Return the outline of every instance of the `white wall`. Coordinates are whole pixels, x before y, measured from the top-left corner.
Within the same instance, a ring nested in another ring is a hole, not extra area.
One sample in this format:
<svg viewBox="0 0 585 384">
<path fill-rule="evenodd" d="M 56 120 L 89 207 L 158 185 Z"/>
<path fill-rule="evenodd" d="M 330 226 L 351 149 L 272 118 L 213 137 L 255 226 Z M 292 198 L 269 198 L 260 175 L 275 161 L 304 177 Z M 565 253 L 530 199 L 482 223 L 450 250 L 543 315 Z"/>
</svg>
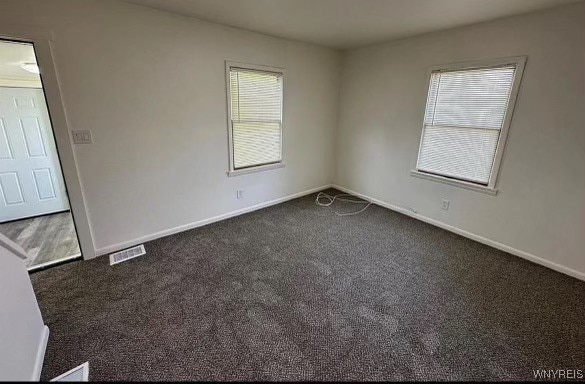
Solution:
<svg viewBox="0 0 585 384">
<path fill-rule="evenodd" d="M 0 87 L 38 88 L 42 87 L 39 75 L 25 70 L 21 67 L 21 63 L 36 63 L 35 53 L 30 45 L 20 44 L 14 44 L 2 43 L 0 46 Z"/>
<path fill-rule="evenodd" d="M 14 0 L 0 2 L 0 22 L 34 25 L 54 30 L 54 54 L 70 129 L 92 129 L 94 144 L 74 147 L 96 249 L 105 252 L 168 230 L 333 182 L 399 207 L 413 208 L 426 217 L 542 259 L 581 274 L 585 273 L 585 131 L 582 123 L 585 119 L 585 5 L 581 4 L 422 36 L 346 52 L 343 57 L 336 51 L 238 30 L 116 1 Z M 498 181 L 499 194 L 495 197 L 409 176 L 409 172 L 415 165 L 427 89 L 426 72 L 432 65 L 519 55 L 529 56 Z M 285 168 L 228 179 L 224 59 L 286 68 L 285 90 L 284 141 Z M 441 197 L 452 200 L 449 211 L 440 210 Z M 235 200 L 236 189 L 245 189 L 245 199 Z"/>
<path fill-rule="evenodd" d="M 6 237 L 0 233 L 0 374 L 0 381 L 22 381 L 39 380 L 48 336 L 48 329 L 44 324 L 41 315 L 25 264 L 26 254 L 21 248 Z"/>
<path fill-rule="evenodd" d="M 331 180 L 337 112 L 340 54 L 336 51 L 202 22 L 194 19 L 116 1 L 49 1 L 16 0 L 0 2 L 0 22 L 19 23 L 49 28 L 54 31 L 54 56 L 70 129 L 91 129 L 95 144 L 75 146 L 75 152 L 96 249 L 101 252 L 125 246 L 130 241 L 222 214 L 328 184 Z M 225 60 L 245 62 L 286 68 L 284 104 L 284 149 L 286 168 L 228 178 L 228 157 L 225 75 Z M 236 200 L 236 189 L 244 189 L 245 199 Z"/>
<path fill-rule="evenodd" d="M 345 54 L 343 63 L 335 183 L 395 206 L 414 209 L 424 216 L 540 258 L 585 275 L 585 99 L 585 4 L 581 4 L 422 36 L 350 51 Z M 427 71 L 432 65 L 514 56 L 527 55 L 528 59 L 497 184 L 499 194 L 492 196 L 410 176 L 408 171 L 415 168 L 428 86 Z M 440 207 L 441 197 L 451 200 L 449 211 L 442 211 Z"/>
</svg>

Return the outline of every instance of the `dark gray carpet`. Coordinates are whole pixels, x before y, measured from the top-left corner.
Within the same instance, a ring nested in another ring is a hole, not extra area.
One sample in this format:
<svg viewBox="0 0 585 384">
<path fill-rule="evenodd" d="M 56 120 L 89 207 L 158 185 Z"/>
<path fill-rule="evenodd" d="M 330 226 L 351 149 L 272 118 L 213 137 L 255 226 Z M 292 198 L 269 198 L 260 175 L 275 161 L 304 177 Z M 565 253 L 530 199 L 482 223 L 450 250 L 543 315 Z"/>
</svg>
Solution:
<svg viewBox="0 0 585 384">
<path fill-rule="evenodd" d="M 110 268 L 107 257 L 68 264 L 31 275 L 44 318 L 51 332 L 42 378 L 48 379 L 89 360 L 91 380 L 258 380 L 409 380 L 413 379 L 464 380 L 533 379 L 533 369 L 585 369 L 585 283 L 381 207 L 373 205 L 361 215 L 338 218 L 331 208 L 316 207 L 313 195 L 145 244 L 147 255 Z M 355 207 L 336 203 L 336 208 L 351 210 Z"/>
</svg>

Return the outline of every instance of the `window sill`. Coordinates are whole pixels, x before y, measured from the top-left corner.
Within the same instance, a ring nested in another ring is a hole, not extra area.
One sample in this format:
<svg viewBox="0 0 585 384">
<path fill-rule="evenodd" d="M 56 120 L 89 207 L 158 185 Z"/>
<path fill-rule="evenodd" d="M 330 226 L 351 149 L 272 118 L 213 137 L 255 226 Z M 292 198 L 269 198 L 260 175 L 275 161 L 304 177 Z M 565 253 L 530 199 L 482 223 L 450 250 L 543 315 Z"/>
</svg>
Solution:
<svg viewBox="0 0 585 384">
<path fill-rule="evenodd" d="M 285 165 L 281 162 L 282 163 L 277 163 L 258 166 L 243 169 L 237 170 L 232 170 L 227 172 L 228 177 L 232 177 L 247 174 L 265 171 L 274 169 L 283 168 Z"/>
<path fill-rule="evenodd" d="M 451 179 L 449 178 L 422 172 L 415 170 L 411 170 L 409 175 L 419 178 L 438 182 L 463 188 L 470 190 L 487 194 L 495 196 L 497 194 L 498 190 L 490 187 L 479 185 L 469 182 Z"/>
</svg>

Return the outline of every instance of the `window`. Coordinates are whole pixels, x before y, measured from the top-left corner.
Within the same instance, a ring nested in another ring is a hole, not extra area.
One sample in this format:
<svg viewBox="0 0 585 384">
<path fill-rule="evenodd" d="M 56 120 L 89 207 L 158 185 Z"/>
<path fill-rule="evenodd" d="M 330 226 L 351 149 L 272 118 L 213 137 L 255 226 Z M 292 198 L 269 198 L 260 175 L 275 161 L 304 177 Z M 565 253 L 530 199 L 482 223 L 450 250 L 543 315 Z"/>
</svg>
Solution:
<svg viewBox="0 0 585 384">
<path fill-rule="evenodd" d="M 470 65 L 458 65 L 447 68 L 434 68 L 431 75 L 417 165 L 417 174 L 437 175 L 443 180 L 459 182 L 495 190 L 495 182 L 507 132 L 524 64 L 526 58 L 513 58 Z"/>
<path fill-rule="evenodd" d="M 230 176 L 251 171 L 277 167 L 282 165 L 282 115 L 283 93 L 283 70 L 279 69 L 235 63 L 227 63 L 228 81 L 229 137 L 230 163 Z"/>
</svg>

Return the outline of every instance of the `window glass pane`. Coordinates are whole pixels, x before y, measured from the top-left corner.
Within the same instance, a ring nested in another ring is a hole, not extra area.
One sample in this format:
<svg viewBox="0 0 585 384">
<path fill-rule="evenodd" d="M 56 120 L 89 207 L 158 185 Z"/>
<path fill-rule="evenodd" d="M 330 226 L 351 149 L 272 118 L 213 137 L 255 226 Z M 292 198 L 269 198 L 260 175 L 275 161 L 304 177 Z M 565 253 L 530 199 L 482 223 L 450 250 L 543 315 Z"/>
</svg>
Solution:
<svg viewBox="0 0 585 384">
<path fill-rule="evenodd" d="M 270 73 L 233 71 L 231 76 L 232 80 L 231 93 L 232 91 L 232 120 L 280 121 L 281 117 L 281 105 L 282 97 L 281 76 Z"/>
<path fill-rule="evenodd" d="M 502 67 L 504 68 L 484 69 L 436 73 L 432 77 L 426 114 L 426 124 L 432 125 L 455 126 L 500 129 L 503 123 L 514 78 L 515 67 Z"/>
<path fill-rule="evenodd" d="M 425 114 L 425 124 L 423 132 L 417 168 L 423 171 L 482 184 L 488 184 L 490 177 L 500 134 L 506 114 L 515 74 L 515 65 L 493 68 L 434 72 L 431 77 Z"/>
<path fill-rule="evenodd" d="M 234 166 L 235 169 L 261 164 L 273 163 L 281 160 L 281 133 L 280 124 L 272 122 L 266 123 L 241 123 L 233 122 Z"/>
<path fill-rule="evenodd" d="M 425 127 L 418 166 L 419 170 L 476 182 L 484 184 L 488 183 L 497 145 L 499 134 L 499 130 L 430 126 Z"/>
<path fill-rule="evenodd" d="M 262 72 L 236 68 L 230 68 L 230 88 L 232 131 L 233 168 L 238 169 L 281 161 L 282 136 L 281 131 L 282 91 L 282 74 L 269 72 Z"/>
</svg>

